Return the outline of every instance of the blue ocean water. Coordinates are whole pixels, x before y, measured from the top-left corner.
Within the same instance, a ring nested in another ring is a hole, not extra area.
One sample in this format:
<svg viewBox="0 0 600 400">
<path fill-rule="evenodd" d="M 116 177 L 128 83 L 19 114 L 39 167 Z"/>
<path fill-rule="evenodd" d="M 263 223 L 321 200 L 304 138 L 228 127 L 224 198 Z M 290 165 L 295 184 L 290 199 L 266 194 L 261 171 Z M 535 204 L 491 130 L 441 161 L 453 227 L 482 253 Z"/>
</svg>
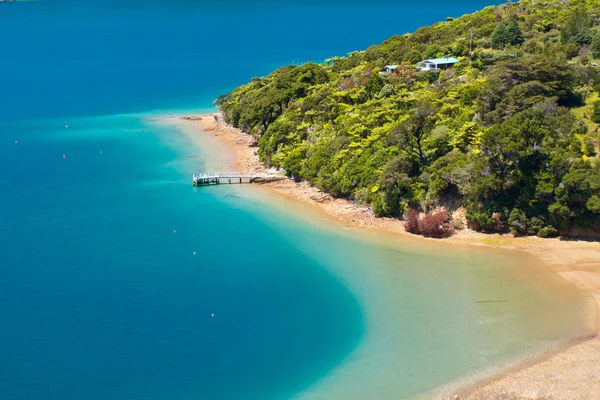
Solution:
<svg viewBox="0 0 600 400">
<path fill-rule="evenodd" d="M 178 156 L 134 118 L 115 116 L 72 121 L 68 131 L 63 125 L 58 132 L 49 128 L 49 123 L 17 125 L 22 135 L 18 145 L 2 146 L 3 194 L 0 208 L 2 255 L 0 310 L 4 324 L 0 338 L 0 397 L 10 399 L 187 399 L 197 395 L 203 398 L 270 398 L 301 388 L 346 354 L 361 335 L 360 311 L 348 291 L 322 268 L 271 233 L 269 227 L 211 197 L 192 192 L 187 174 L 182 178 L 177 171 Z"/>
<path fill-rule="evenodd" d="M 339 254 L 355 242 L 317 236 L 286 221 L 286 214 L 263 215 L 266 207 L 231 190 L 197 191 L 189 187 L 190 172 L 208 165 L 202 155 L 189 150 L 179 133 L 147 122 L 148 114 L 210 108 L 214 97 L 278 66 L 344 54 L 428 23 L 481 8 L 487 2 L 407 4 L 352 1 L 233 2 L 167 1 L 45 1 L 0 3 L 0 89 L 0 319 L 0 398 L 13 400 L 124 399 L 281 399 L 300 393 L 334 370 L 366 340 L 371 314 L 364 307 L 370 301 L 347 279 L 335 274 L 352 259 L 327 254 L 328 240 Z M 455 372 L 440 375 L 431 383 L 438 384 L 487 360 L 472 356 Z M 403 383 L 407 394 L 425 390 L 421 379 L 412 386 Z M 498 344 L 481 340 L 481 352 Z M 387 265 L 395 253 L 373 264 Z M 515 313 L 514 325 L 524 316 Z"/>
</svg>

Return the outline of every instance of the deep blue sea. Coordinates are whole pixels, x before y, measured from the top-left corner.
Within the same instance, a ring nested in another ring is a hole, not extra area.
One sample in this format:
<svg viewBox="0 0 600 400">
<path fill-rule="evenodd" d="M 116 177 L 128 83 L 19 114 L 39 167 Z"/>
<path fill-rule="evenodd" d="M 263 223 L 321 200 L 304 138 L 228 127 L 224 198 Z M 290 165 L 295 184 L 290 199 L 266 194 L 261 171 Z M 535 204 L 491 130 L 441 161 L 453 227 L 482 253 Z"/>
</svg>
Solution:
<svg viewBox="0 0 600 400">
<path fill-rule="evenodd" d="M 150 115 L 210 109 L 213 98 L 281 65 L 342 55 L 439 20 L 481 8 L 489 1 L 452 2 L 282 1 L 43 0 L 0 4 L 0 400 L 283 399 L 301 394 L 355 355 L 384 317 L 369 312 L 368 304 L 384 304 L 385 291 L 372 288 L 390 281 L 401 294 L 403 278 L 416 282 L 415 276 L 377 279 L 359 268 L 395 265 L 393 259 L 410 266 L 406 257 L 367 245 L 299 225 L 303 220 L 244 196 L 241 188 L 197 191 L 190 186 L 190 174 L 211 165 L 175 130 L 147 122 Z M 416 369 L 389 380 L 404 382 L 405 395 L 418 393 L 488 363 L 499 343 L 513 346 L 510 335 L 489 340 L 464 335 L 459 322 L 441 325 L 435 336 L 449 333 L 482 346 L 454 369 L 433 373 L 434 381 L 411 377 L 414 371 L 427 375 L 427 364 L 415 366 L 419 357 L 407 358 Z M 428 349 L 422 329 L 411 331 L 408 312 L 404 321 L 408 348 Z M 447 315 L 447 308 L 423 308 L 418 315 Z M 344 276 L 344 266 L 353 266 L 368 278 Z M 460 282 L 460 296 L 444 294 L 442 298 L 473 299 Z M 518 306 L 510 322 L 516 327 L 525 320 Z M 531 336 L 535 344 L 566 333 Z M 359 283 L 371 280 L 372 295 L 361 292 Z M 425 269 L 440 265 L 438 259 L 421 262 Z M 402 310 L 413 310 L 409 298 L 401 298 Z M 466 353 L 457 346 L 446 358 Z M 363 258 L 347 256 L 360 247 Z M 508 354 L 529 346 L 529 341 Z M 462 312 L 470 320 L 473 310 Z M 531 307 L 540 301 L 532 296 Z"/>
</svg>

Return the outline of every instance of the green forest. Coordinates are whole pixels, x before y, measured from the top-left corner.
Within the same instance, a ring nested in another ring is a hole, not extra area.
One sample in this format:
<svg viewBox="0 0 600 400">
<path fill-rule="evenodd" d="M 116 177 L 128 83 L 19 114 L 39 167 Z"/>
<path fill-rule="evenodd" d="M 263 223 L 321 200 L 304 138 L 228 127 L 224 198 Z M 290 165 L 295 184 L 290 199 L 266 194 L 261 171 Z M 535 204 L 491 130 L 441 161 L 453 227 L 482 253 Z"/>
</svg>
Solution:
<svg viewBox="0 0 600 400">
<path fill-rule="evenodd" d="M 408 219 L 431 218 L 436 226 L 460 227 L 445 210 L 462 209 L 469 226 L 475 230 L 541 236 L 592 234 L 600 232 L 600 163 L 598 153 L 600 114 L 600 69 L 595 59 L 600 57 L 600 1 L 523 1 L 494 6 L 457 18 L 448 17 L 445 21 L 388 40 L 365 50 L 329 59 L 321 64 L 311 63 L 281 67 L 264 78 L 257 78 L 215 100 L 226 122 L 257 138 L 259 156 L 266 165 L 284 169 L 290 178 L 305 180 L 336 197 L 348 198 L 370 206 L 376 215 Z M 417 71 L 416 64 L 422 60 L 453 56 L 461 61 L 446 70 Z M 427 235 L 414 220 L 406 229 Z M 383 72 L 385 65 L 398 65 L 392 74 Z M 430 234 L 443 236 L 452 229 Z"/>
</svg>

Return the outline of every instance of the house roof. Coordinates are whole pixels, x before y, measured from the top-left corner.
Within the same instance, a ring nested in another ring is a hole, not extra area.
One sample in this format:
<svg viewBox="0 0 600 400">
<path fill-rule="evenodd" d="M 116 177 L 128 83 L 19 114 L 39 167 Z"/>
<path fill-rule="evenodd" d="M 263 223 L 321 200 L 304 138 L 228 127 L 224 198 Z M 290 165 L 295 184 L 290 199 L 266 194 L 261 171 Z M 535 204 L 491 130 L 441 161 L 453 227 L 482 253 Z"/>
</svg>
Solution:
<svg viewBox="0 0 600 400">
<path fill-rule="evenodd" d="M 427 62 L 435 64 L 453 64 L 458 63 L 461 61 L 456 58 L 452 57 L 445 57 L 447 58 L 442 58 L 428 59 L 421 62 Z"/>
</svg>

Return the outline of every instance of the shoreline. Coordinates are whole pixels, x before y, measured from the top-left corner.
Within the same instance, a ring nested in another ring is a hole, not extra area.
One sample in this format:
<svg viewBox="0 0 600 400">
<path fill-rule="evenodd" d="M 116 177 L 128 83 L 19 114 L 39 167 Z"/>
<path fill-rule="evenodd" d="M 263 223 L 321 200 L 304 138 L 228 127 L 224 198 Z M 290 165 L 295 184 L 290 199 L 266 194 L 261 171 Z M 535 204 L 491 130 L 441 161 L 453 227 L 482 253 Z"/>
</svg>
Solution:
<svg viewBox="0 0 600 400">
<path fill-rule="evenodd" d="M 391 218 L 375 218 L 369 208 L 344 199 L 337 199 L 304 182 L 299 183 L 286 179 L 266 184 L 260 184 L 261 188 L 283 198 L 303 203 L 318 209 L 347 228 L 402 236 L 416 240 L 431 240 L 445 243 L 524 251 L 533 255 L 549 267 L 550 271 L 569 282 L 590 298 L 590 325 L 594 326 L 594 335 L 574 339 L 537 357 L 523 361 L 489 377 L 478 379 L 473 383 L 450 390 L 461 399 L 488 399 L 500 396 L 504 399 L 515 399 L 524 398 L 533 399 L 550 396 L 554 399 L 593 399 L 600 393 L 600 373 L 594 371 L 594 367 L 600 363 L 600 265 L 600 243 L 580 240 L 543 239 L 535 237 L 514 238 L 510 235 L 484 234 L 468 230 L 456 231 L 455 235 L 446 239 L 434 239 L 421 237 L 405 232 L 403 221 Z M 197 115 L 165 117 L 158 118 L 168 123 L 188 123 L 194 126 L 198 132 L 207 132 L 232 151 L 234 164 L 238 171 L 253 173 L 274 173 L 259 162 L 253 137 L 227 125 L 214 113 Z"/>
</svg>

